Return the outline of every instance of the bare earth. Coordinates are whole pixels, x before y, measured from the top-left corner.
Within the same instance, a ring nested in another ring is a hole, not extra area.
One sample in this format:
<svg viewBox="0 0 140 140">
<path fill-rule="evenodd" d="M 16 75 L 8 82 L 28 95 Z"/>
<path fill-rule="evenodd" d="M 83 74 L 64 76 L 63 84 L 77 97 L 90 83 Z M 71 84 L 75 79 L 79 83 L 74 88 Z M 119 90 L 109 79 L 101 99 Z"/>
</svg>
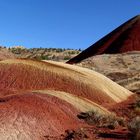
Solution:
<svg viewBox="0 0 140 140">
<path fill-rule="evenodd" d="M 16 58 L 14 54 L 7 49 L 2 47 L 0 47 L 0 60 L 11 59 Z"/>
<path fill-rule="evenodd" d="M 77 65 L 91 69 L 103 74 L 104 75 L 116 82 L 122 86 L 134 92 L 139 93 L 140 93 L 140 52 L 138 51 L 133 51 L 135 52 L 131 52 L 120 54 L 107 54 L 99 55 L 88 58 L 77 64 Z"/>
<path fill-rule="evenodd" d="M 92 111 L 97 112 L 101 115 L 111 115 L 112 113 L 111 107 L 126 100 L 133 95 L 133 93 L 117 84 L 104 76 L 98 73 L 91 70 L 58 62 L 54 62 L 50 61 L 45 62 L 22 59 L 10 59 L 8 60 L 0 61 L 0 117 L 0 138 L 3 140 L 7 140 L 11 139 L 18 140 L 22 140 L 26 139 L 31 140 L 61 139 L 61 136 L 64 137 L 65 130 L 75 130 L 90 127 L 85 121 L 79 119 L 77 116 L 80 112 L 85 112 Z M 94 135 L 92 135 L 91 138 L 92 140 Z M 113 112 L 117 115 L 117 113 Z"/>
</svg>

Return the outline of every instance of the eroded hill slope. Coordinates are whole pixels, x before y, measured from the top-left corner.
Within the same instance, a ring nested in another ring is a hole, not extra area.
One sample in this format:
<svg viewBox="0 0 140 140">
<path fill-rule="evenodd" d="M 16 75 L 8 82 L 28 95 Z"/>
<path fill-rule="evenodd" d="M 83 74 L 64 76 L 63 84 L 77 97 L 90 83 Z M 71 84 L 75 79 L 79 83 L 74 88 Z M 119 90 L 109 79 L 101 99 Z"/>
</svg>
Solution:
<svg viewBox="0 0 140 140">
<path fill-rule="evenodd" d="M 80 63 L 76 65 L 78 65 L 88 68 L 103 74 L 119 84 L 124 87 L 134 92 L 139 93 L 140 93 L 140 53 L 139 51 L 135 52 L 137 51 L 133 52 L 131 52 L 120 54 L 113 54 L 111 55 L 107 54 L 94 56 L 84 60 Z"/>
<path fill-rule="evenodd" d="M 7 60 L 0 61 L 0 116 L 0 137 L 4 140 L 12 139 L 19 140 L 25 139 L 32 140 L 43 140 L 49 137 L 59 137 L 68 129 L 75 129 L 87 126 L 87 124 L 83 121 L 78 119 L 77 115 L 81 112 L 96 111 L 100 114 L 105 115 L 105 114 L 110 115 L 111 113 L 106 106 L 109 106 L 125 100 L 134 93 L 125 89 L 104 76 L 94 71 L 79 67 L 61 63 L 48 61 L 46 62 L 37 61 L 22 59 L 11 59 Z"/>
</svg>

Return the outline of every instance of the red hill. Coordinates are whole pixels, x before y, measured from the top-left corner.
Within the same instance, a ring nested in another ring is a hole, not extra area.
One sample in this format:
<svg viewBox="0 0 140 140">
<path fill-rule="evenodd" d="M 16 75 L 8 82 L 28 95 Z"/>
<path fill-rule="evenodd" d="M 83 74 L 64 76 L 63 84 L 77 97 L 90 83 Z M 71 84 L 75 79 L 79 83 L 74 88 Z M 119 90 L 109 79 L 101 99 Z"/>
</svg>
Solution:
<svg viewBox="0 0 140 140">
<path fill-rule="evenodd" d="M 26 59 L 9 59 L 0 61 L 0 117 L 0 140 L 6 140 L 10 139 L 19 140 L 62 140 L 61 136 L 65 138 L 65 140 L 67 139 L 67 131 L 66 134 L 66 139 L 65 136 L 65 130 L 72 130 L 76 131 L 80 130 L 85 130 L 82 128 L 90 127 L 85 121 L 81 120 L 78 116 L 81 112 L 85 112 L 94 111 L 97 116 L 106 116 L 111 115 L 117 118 L 117 112 L 115 116 L 109 111 L 111 107 L 126 100 L 133 95 L 133 93 L 118 85 L 109 79 L 102 75 L 96 72 L 87 69 L 72 65 L 65 64 L 60 62 L 46 61 L 44 62 Z M 83 135 L 83 131 L 81 132 Z"/>
<path fill-rule="evenodd" d="M 138 15 L 129 20 L 120 26 L 104 37 L 91 46 L 75 57 L 69 60 L 67 63 L 71 63 L 71 64 L 80 62 L 81 61 L 85 59 L 94 55 L 105 54 L 110 54 L 121 53 L 131 51 L 140 51 L 140 15 Z"/>
</svg>

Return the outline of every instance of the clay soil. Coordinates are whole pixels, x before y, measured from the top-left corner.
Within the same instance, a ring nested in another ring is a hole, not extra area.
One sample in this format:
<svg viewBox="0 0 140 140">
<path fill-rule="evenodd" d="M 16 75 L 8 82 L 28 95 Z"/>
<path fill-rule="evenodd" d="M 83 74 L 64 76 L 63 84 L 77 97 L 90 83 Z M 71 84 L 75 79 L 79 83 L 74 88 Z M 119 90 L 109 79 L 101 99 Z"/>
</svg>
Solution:
<svg viewBox="0 0 140 140">
<path fill-rule="evenodd" d="M 53 62 L 44 62 L 22 59 L 16 59 L 14 60 L 8 60 L 0 61 L 0 105 L 0 138 L 3 140 L 13 139 L 16 140 L 21 140 L 26 139 L 31 140 L 58 139 L 62 139 L 69 140 L 73 138 L 76 139 L 93 139 L 97 137 L 101 137 L 105 134 L 99 133 L 100 129 L 95 125 L 88 124 L 83 120 L 78 118 L 77 116 L 80 112 L 89 111 L 97 111 L 101 115 L 109 115 L 114 111 L 110 107 L 119 103 L 125 100 L 130 96 L 134 94 L 133 93 L 123 88 L 104 76 L 90 70 L 66 64 Z M 105 133 L 112 133 L 107 129 L 103 129 L 103 131 L 108 131 Z M 114 129 L 112 139 L 116 132 Z M 123 94 L 118 95 L 118 91 Z"/>
</svg>

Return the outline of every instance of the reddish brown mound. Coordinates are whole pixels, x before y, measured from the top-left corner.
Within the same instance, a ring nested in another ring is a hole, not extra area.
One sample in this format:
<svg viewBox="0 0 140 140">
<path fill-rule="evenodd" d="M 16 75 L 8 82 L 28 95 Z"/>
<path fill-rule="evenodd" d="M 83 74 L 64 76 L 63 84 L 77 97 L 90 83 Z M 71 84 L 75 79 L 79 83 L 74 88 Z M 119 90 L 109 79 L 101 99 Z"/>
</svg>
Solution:
<svg viewBox="0 0 140 140">
<path fill-rule="evenodd" d="M 75 57 L 69 60 L 67 63 L 74 64 L 72 63 L 77 63 L 85 59 L 94 55 L 104 54 L 105 53 L 110 54 L 126 52 L 131 51 L 140 51 L 140 17 L 139 15 L 135 17 L 134 17 L 107 35 L 98 41 L 94 44 L 92 45 L 81 53 Z"/>
<path fill-rule="evenodd" d="M 4 140 L 5 139 L 28 139 L 28 140 L 32 139 L 37 140 L 45 138 L 45 136 L 49 135 L 50 136 L 56 136 L 60 135 L 66 131 L 64 130 L 70 129 L 74 129 L 84 125 L 76 116 L 78 112 L 75 108 L 66 102 L 55 97 L 46 95 L 31 93 L 24 93 L 26 94 L 21 94 L 9 96 L 8 98 L 4 97 L 0 99 L 0 124 L 1 122 L 0 129 L 0 138 Z"/>
<path fill-rule="evenodd" d="M 0 47 L 0 60 L 11 59 L 15 58 L 14 54 L 9 51 L 8 49 Z"/>
<path fill-rule="evenodd" d="M 12 60 L 8 60 L 0 61 L 0 111 L 0 138 L 4 140 L 10 139 L 21 140 L 25 139 L 32 140 L 40 140 L 52 138 L 56 139 L 68 129 L 74 130 L 89 126 L 85 122 L 78 120 L 77 115 L 82 111 L 89 111 L 91 110 L 96 112 L 100 115 L 110 115 L 110 112 L 102 106 L 114 104 L 118 102 L 122 101 L 128 98 L 132 93 L 112 81 L 104 76 L 96 72 L 86 69 L 71 65 L 61 63 L 51 62 L 44 62 L 20 59 L 16 59 Z"/>
<path fill-rule="evenodd" d="M 140 112 L 139 107 L 137 107 L 134 105 L 137 103 L 138 99 L 140 99 L 140 96 L 136 94 L 135 94 L 131 96 L 126 100 L 120 103 L 118 103 L 112 106 L 108 107 L 111 112 L 115 112 L 116 114 L 125 118 L 126 118 L 126 119 L 131 121 L 132 119 L 133 118 L 137 116 L 140 116 Z M 137 108 L 138 108 L 138 112 L 137 109 Z"/>
<path fill-rule="evenodd" d="M 28 60 L 7 60 L 5 61 L 1 61 L 0 66 L 0 88 L 4 89 L 29 90 L 41 90 L 50 89 L 67 92 L 75 95 L 83 97 L 92 101 L 100 105 L 110 104 L 113 103 L 119 102 L 125 99 L 132 94 L 132 93 L 121 87 L 105 77 L 97 73 L 95 73 L 89 70 L 84 69 L 77 67 L 76 66 L 70 69 L 66 64 L 64 65 L 50 63 L 40 62 Z M 79 68 L 80 70 L 77 69 Z"/>
</svg>

